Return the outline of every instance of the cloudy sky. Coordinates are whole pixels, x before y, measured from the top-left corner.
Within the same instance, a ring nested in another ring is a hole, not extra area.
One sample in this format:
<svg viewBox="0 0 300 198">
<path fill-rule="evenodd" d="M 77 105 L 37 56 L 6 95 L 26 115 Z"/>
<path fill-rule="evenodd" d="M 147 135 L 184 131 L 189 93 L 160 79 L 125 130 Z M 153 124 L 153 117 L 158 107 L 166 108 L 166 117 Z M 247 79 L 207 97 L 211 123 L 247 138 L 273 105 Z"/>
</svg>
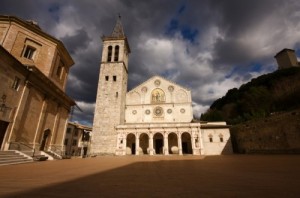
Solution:
<svg viewBox="0 0 300 198">
<path fill-rule="evenodd" d="M 277 67 L 274 55 L 284 48 L 295 49 L 300 58 L 300 1 L 296 0 L 177 0 L 51 0 L 44 1 L 40 0 L 1 0 L 0 7 L 0 14 L 13 15 L 23 18 L 37 21 L 43 30 L 63 41 L 75 62 L 69 75 L 67 91 L 68 95 L 75 99 L 83 112 L 75 111 L 71 120 L 84 124 L 92 125 L 102 47 L 101 35 L 111 35 L 119 12 L 122 17 L 122 23 L 131 48 L 129 63 L 129 90 L 146 80 L 154 75 L 161 75 L 192 90 L 194 114 L 198 119 L 200 114 L 206 111 L 214 100 L 223 96 L 229 89 L 237 87 L 253 78 L 263 74 L 273 72 Z"/>
</svg>

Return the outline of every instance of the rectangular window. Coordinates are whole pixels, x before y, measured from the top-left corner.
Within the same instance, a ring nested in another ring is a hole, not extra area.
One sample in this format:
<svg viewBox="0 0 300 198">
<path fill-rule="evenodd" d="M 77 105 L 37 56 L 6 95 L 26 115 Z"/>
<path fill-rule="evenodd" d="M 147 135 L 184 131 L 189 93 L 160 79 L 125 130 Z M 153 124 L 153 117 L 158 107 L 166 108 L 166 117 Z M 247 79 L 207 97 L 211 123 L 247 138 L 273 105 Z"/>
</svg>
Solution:
<svg viewBox="0 0 300 198">
<path fill-rule="evenodd" d="M 220 136 L 220 142 L 223 142 L 224 141 L 222 136 L 221 138 Z"/>
<path fill-rule="evenodd" d="M 67 128 L 67 132 L 68 134 L 71 133 L 71 128 Z"/>
<path fill-rule="evenodd" d="M 60 60 L 59 64 L 56 71 L 56 76 L 61 79 L 64 67 L 64 62 Z"/>
<path fill-rule="evenodd" d="M 118 97 L 118 92 L 116 92 L 116 97 Z"/>
<path fill-rule="evenodd" d="M 33 60 L 35 53 L 36 49 L 34 47 L 27 45 L 25 48 L 25 50 L 23 56 L 24 57 L 28 59 Z"/>
<path fill-rule="evenodd" d="M 75 129 L 74 136 L 78 136 L 78 129 Z"/>
<path fill-rule="evenodd" d="M 20 83 L 20 78 L 16 77 L 15 78 L 15 79 L 13 83 L 12 87 L 14 90 L 18 90 Z"/>
<path fill-rule="evenodd" d="M 113 76 L 113 81 L 116 81 L 117 80 L 117 76 Z"/>
<path fill-rule="evenodd" d="M 209 141 L 212 142 L 213 142 L 213 138 L 211 137 L 209 137 Z"/>
<path fill-rule="evenodd" d="M 62 68 L 63 67 L 59 66 L 58 65 L 56 73 L 57 77 L 61 78 L 60 77 L 62 72 Z"/>
<path fill-rule="evenodd" d="M 105 76 L 106 81 L 108 81 L 109 80 L 109 76 Z"/>
</svg>

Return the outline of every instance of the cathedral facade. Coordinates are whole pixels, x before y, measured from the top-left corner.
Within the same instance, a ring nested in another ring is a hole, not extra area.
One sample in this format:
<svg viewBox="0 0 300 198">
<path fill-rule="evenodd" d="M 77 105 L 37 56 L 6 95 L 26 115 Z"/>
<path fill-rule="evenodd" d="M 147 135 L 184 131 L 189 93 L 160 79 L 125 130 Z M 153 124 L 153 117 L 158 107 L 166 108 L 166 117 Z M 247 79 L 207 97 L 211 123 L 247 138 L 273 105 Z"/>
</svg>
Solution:
<svg viewBox="0 0 300 198">
<path fill-rule="evenodd" d="M 129 45 L 122 26 L 120 19 L 118 19 L 111 36 L 102 37 L 103 45 L 101 64 L 97 95 L 93 126 L 92 147 L 91 153 L 95 155 L 107 154 L 124 155 L 164 155 L 175 154 L 180 155 L 184 154 L 203 155 L 218 155 L 232 152 L 229 129 L 225 122 L 192 122 L 193 118 L 192 99 L 190 90 L 160 76 L 153 76 L 148 80 L 127 92 L 128 70 L 128 59 L 130 51 Z"/>
</svg>

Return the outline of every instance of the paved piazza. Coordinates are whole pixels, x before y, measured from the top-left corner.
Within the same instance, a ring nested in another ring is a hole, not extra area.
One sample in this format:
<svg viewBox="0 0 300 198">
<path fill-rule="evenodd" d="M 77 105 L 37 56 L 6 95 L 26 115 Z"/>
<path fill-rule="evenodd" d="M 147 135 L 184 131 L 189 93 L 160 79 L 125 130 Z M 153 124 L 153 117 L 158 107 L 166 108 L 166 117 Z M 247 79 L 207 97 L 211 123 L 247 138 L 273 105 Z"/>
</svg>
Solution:
<svg viewBox="0 0 300 198">
<path fill-rule="evenodd" d="M 212 156 L 208 157 L 190 156 L 134 156 L 114 157 L 110 156 L 91 158 L 40 162 L 25 164 L 6 166 L 0 166 L 0 197 L 299 197 L 300 191 L 300 155 L 229 155 L 227 156 Z"/>
</svg>

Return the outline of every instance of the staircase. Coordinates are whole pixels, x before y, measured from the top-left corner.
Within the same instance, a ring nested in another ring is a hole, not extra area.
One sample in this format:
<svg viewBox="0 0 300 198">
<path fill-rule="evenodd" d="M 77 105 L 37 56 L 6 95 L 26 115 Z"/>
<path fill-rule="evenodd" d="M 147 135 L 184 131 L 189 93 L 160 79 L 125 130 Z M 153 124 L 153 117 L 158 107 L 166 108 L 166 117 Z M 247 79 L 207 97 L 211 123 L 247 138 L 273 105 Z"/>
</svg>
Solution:
<svg viewBox="0 0 300 198">
<path fill-rule="evenodd" d="M 0 151 L 0 166 L 4 165 L 8 165 L 17 164 L 33 162 L 33 159 L 28 156 L 24 155 L 17 151 Z"/>
<path fill-rule="evenodd" d="M 47 154 L 50 155 L 53 159 L 58 160 L 62 159 L 63 158 L 54 152 L 52 151 L 43 151 Z"/>
</svg>

